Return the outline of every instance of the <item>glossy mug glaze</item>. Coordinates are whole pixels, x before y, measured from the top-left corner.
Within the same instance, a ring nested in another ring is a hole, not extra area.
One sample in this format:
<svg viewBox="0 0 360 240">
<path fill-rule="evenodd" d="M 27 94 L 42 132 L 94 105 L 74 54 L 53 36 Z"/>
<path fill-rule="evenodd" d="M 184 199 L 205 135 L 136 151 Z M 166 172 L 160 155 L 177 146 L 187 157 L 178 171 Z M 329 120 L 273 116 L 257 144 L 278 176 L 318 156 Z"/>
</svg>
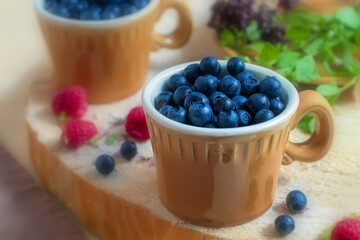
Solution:
<svg viewBox="0 0 360 240">
<path fill-rule="evenodd" d="M 256 76 L 259 80 L 267 76 L 276 76 L 282 84 L 283 88 L 282 100 L 287 104 L 285 110 L 275 118 L 263 123 L 245 127 L 222 129 L 203 128 L 183 124 L 170 120 L 159 113 L 154 107 L 154 100 L 170 76 L 176 73 L 182 73 L 185 67 L 191 63 L 186 63 L 165 70 L 148 82 L 143 91 L 142 100 L 153 148 L 155 158 L 160 199 L 171 212 L 183 219 L 192 223 L 208 226 L 229 226 L 245 223 L 261 215 L 272 205 L 277 184 L 281 164 L 288 164 L 293 160 L 311 162 L 321 159 L 328 151 L 333 140 L 334 132 L 334 119 L 332 110 L 327 101 L 320 95 L 314 91 L 307 90 L 298 94 L 295 88 L 287 79 L 268 69 L 247 63 L 245 68 Z M 294 144 L 288 141 L 290 131 L 297 126 L 300 119 L 307 113 L 313 113 L 317 120 L 313 136 L 307 142 Z M 224 75 L 227 61 L 220 60 Z"/>
<path fill-rule="evenodd" d="M 135 13 L 112 20 L 86 21 L 62 18 L 48 12 L 43 6 L 44 0 L 35 0 L 35 5 L 38 18 L 54 67 L 54 88 L 59 89 L 75 85 L 81 85 L 87 90 L 88 102 L 93 103 L 106 103 L 129 97 L 141 88 L 145 83 L 148 67 L 149 52 L 163 47 L 174 48 L 180 47 L 186 43 L 191 35 L 192 25 L 191 14 L 185 0 L 151 0 L 147 6 Z M 179 14 L 179 21 L 177 29 L 171 35 L 162 35 L 153 33 L 153 25 L 167 8 L 175 8 Z"/>
</svg>

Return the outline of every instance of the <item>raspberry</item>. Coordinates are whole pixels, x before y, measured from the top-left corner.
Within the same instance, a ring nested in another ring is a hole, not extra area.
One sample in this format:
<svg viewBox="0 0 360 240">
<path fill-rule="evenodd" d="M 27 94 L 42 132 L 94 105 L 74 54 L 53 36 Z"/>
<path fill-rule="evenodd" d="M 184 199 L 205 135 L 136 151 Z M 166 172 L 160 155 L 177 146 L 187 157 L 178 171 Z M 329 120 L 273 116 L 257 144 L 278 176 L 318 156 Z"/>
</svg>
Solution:
<svg viewBox="0 0 360 240">
<path fill-rule="evenodd" d="M 331 233 L 331 240 L 360 240 L 360 220 L 356 219 L 346 219 L 337 223 Z"/>
<path fill-rule="evenodd" d="M 145 115 L 142 107 L 140 106 L 132 109 L 128 115 L 126 120 L 125 127 L 128 134 L 130 136 L 136 139 L 141 140 L 147 140 L 150 138 L 147 126 L 146 121 Z"/>
<path fill-rule="evenodd" d="M 80 146 L 84 144 L 98 133 L 95 125 L 91 122 L 82 120 L 71 120 L 65 123 L 65 134 L 67 138 L 69 146 L 75 148 Z"/>
<path fill-rule="evenodd" d="M 66 89 L 60 92 L 53 98 L 52 102 L 52 106 L 53 110 L 56 115 L 60 115 L 61 112 L 66 112 L 67 116 L 75 118 L 79 118 L 83 116 L 87 110 L 86 93 L 85 89 L 81 87 L 77 86 L 75 86 Z"/>
</svg>

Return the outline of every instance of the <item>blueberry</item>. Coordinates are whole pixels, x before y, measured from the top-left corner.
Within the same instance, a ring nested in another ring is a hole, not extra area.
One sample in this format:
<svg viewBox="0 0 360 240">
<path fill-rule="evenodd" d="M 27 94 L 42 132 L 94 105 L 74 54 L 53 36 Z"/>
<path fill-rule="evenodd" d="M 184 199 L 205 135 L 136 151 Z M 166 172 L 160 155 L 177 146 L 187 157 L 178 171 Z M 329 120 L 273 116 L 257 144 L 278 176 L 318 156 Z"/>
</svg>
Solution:
<svg viewBox="0 0 360 240">
<path fill-rule="evenodd" d="M 99 10 L 99 7 L 94 5 L 90 7 L 81 13 L 80 18 L 82 20 L 101 20 L 101 7 Z"/>
<path fill-rule="evenodd" d="M 180 106 L 184 106 L 184 101 L 187 96 L 194 91 L 188 86 L 182 86 L 178 88 L 177 88 L 174 94 L 173 99 L 176 105 Z"/>
<path fill-rule="evenodd" d="M 255 78 L 253 74 L 249 72 L 245 71 L 243 71 L 236 75 L 236 79 L 240 81 L 241 84 L 245 79 L 250 78 L 250 77 Z"/>
<path fill-rule="evenodd" d="M 254 93 L 256 94 L 251 95 L 248 100 L 248 104 L 249 110 L 253 113 L 255 113 L 262 109 L 269 109 L 270 106 L 270 102 L 268 98 L 264 94 L 258 93 Z"/>
<path fill-rule="evenodd" d="M 186 97 L 184 101 L 184 105 L 185 109 L 189 109 L 191 105 L 196 104 L 194 103 L 202 102 L 206 104 L 209 104 L 209 99 L 203 94 L 199 92 L 192 92 Z"/>
<path fill-rule="evenodd" d="M 233 77 L 229 75 L 225 75 L 221 80 L 218 89 L 225 94 L 230 98 L 231 98 L 240 94 L 241 89 L 241 85 L 239 81 Z"/>
<path fill-rule="evenodd" d="M 285 108 L 285 106 L 281 100 L 277 98 L 274 98 L 270 99 L 270 109 L 274 114 L 276 116 L 280 114 Z"/>
<path fill-rule="evenodd" d="M 49 5 L 47 9 L 51 13 L 61 17 L 69 18 L 70 16 L 70 12 L 68 8 L 61 4 L 56 3 L 52 3 L 54 4 Z"/>
<path fill-rule="evenodd" d="M 200 64 L 198 64 L 194 63 L 196 64 L 191 64 L 187 66 L 184 70 L 184 75 L 188 80 L 190 83 L 194 83 L 197 78 L 202 75 L 201 72 L 200 68 Z"/>
<path fill-rule="evenodd" d="M 245 97 L 241 95 L 237 96 L 236 96 L 232 98 L 232 100 L 234 103 L 237 110 L 242 109 L 247 109 L 248 105 L 248 99 Z"/>
<path fill-rule="evenodd" d="M 179 74 L 173 74 L 169 79 L 167 83 L 168 90 L 172 92 L 174 92 L 177 88 L 181 86 L 185 86 L 189 84 L 188 83 L 187 79 L 183 76 Z"/>
<path fill-rule="evenodd" d="M 175 121 L 182 123 L 186 123 L 187 116 L 187 112 L 186 111 L 183 107 L 178 106 L 171 108 L 167 115 L 167 117 Z"/>
<path fill-rule="evenodd" d="M 206 76 L 201 76 L 197 78 L 194 85 L 196 91 L 209 95 L 214 92 L 216 91 L 218 83 L 218 79 L 215 77 L 211 75 L 204 75 Z"/>
<path fill-rule="evenodd" d="M 166 105 L 162 107 L 161 107 L 159 111 L 159 113 L 167 117 L 168 113 L 173 107 L 174 106 Z"/>
<path fill-rule="evenodd" d="M 89 5 L 88 1 L 84 0 L 62 0 L 61 3 L 66 7 L 67 7 L 70 12 L 70 17 L 73 18 L 79 18 L 81 13 L 89 7 Z"/>
<path fill-rule="evenodd" d="M 282 86 L 279 80 L 277 80 L 277 78 L 273 76 L 267 76 L 260 82 L 259 87 L 259 92 L 264 94 L 269 98 L 273 98 L 280 97 L 280 96 L 282 92 Z"/>
<path fill-rule="evenodd" d="M 217 92 L 213 92 L 209 97 L 210 105 L 212 107 L 214 107 L 215 101 L 217 98 L 222 97 L 227 97 L 224 93 L 216 91 Z"/>
<path fill-rule="evenodd" d="M 238 110 L 236 110 L 237 115 L 238 113 L 239 119 L 239 126 L 246 126 L 250 124 L 251 122 L 251 116 L 247 111 L 240 109 Z"/>
<path fill-rule="evenodd" d="M 229 111 L 225 110 L 226 111 L 220 111 L 220 114 L 219 112 L 218 117 L 217 126 L 221 128 L 233 128 L 238 126 L 239 122 L 239 118 L 238 114 L 234 111 L 230 110 Z"/>
<path fill-rule="evenodd" d="M 122 13 L 120 14 L 123 16 L 128 15 L 134 13 L 138 11 L 138 8 L 136 6 L 128 4 L 121 4 Z"/>
<path fill-rule="evenodd" d="M 149 0 L 128 0 L 128 2 L 132 5 L 133 5 L 140 9 L 143 8 L 148 4 Z"/>
<path fill-rule="evenodd" d="M 208 123 L 212 121 L 213 117 L 213 111 L 211 107 L 207 104 L 201 102 L 199 103 L 194 104 L 189 108 L 188 115 L 189 121 L 196 126 L 203 126 Z"/>
<path fill-rule="evenodd" d="M 241 72 L 243 72 L 245 69 L 245 64 L 243 60 L 241 58 L 237 57 L 233 57 L 228 61 L 227 65 L 227 69 L 230 74 L 235 77 L 236 76 Z"/>
<path fill-rule="evenodd" d="M 128 1 L 126 0 L 101 0 L 98 2 L 100 2 L 104 5 L 115 4 L 119 5 L 120 4 L 126 3 Z M 95 2 L 98 0 L 92 0 Z"/>
<path fill-rule="evenodd" d="M 278 216 L 275 221 L 275 228 L 279 233 L 284 235 L 287 234 L 291 233 L 294 229 L 295 228 L 295 224 L 294 220 L 291 216 L 287 215 L 280 215 L 282 216 Z"/>
<path fill-rule="evenodd" d="M 213 123 L 209 123 L 205 125 L 204 126 L 204 127 L 209 128 L 217 128 L 215 124 Z"/>
<path fill-rule="evenodd" d="M 235 105 L 231 99 L 227 97 L 217 97 L 214 104 L 214 111 L 217 113 L 221 111 L 230 110 L 235 110 Z"/>
<path fill-rule="evenodd" d="M 113 4 L 111 5 L 107 5 L 104 9 L 102 13 L 102 19 L 113 19 L 117 18 L 121 16 L 121 9 L 119 5 L 115 5 Z"/>
<path fill-rule="evenodd" d="M 172 105 L 173 101 L 173 93 L 166 91 L 162 92 L 155 98 L 155 108 L 158 110 L 162 107 L 166 105 Z"/>
<path fill-rule="evenodd" d="M 259 88 L 260 81 L 252 77 L 251 77 L 244 79 L 241 83 L 241 85 L 242 89 L 241 94 L 247 97 L 251 96 L 253 94 L 258 92 L 258 88 Z"/>
<path fill-rule="evenodd" d="M 274 116 L 273 112 L 267 109 L 262 109 L 260 110 L 255 114 L 253 119 L 254 121 L 254 123 L 261 123 L 269 120 L 273 118 L 274 118 Z"/>
<path fill-rule="evenodd" d="M 106 175 L 110 173 L 114 170 L 115 166 L 115 162 L 112 156 L 111 156 L 107 154 L 102 154 L 104 155 L 100 155 L 96 160 L 95 164 L 96 168 L 101 174 Z"/>
<path fill-rule="evenodd" d="M 203 58 L 200 63 L 200 69 L 203 74 L 207 74 L 215 76 L 218 76 L 221 72 L 221 67 L 219 63 L 215 57 L 208 56 L 204 58 Z"/>
<path fill-rule="evenodd" d="M 120 151 L 121 154 L 125 159 L 130 160 L 137 154 L 137 148 L 136 144 L 132 141 L 125 141 L 122 145 Z"/>
<path fill-rule="evenodd" d="M 213 122 L 216 126 L 218 119 L 217 115 L 213 115 L 213 117 L 212 124 Z"/>
<path fill-rule="evenodd" d="M 307 199 L 304 193 L 298 190 L 293 190 L 287 195 L 286 200 L 286 204 L 289 210 L 292 212 L 296 213 L 301 211 L 306 208 L 307 203 Z"/>
</svg>

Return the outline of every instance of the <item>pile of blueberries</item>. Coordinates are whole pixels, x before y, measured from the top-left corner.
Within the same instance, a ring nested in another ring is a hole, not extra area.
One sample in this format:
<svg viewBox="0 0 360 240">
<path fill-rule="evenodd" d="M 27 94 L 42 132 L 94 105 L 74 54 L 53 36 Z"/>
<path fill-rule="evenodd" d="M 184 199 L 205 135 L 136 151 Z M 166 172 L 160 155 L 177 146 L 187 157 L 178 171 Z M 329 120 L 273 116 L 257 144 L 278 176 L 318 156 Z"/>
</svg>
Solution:
<svg viewBox="0 0 360 240">
<path fill-rule="evenodd" d="M 74 19 L 86 20 L 90 20 L 94 21 L 99 20 L 106 20 L 113 19 L 134 13 L 147 6 L 150 0 L 45 0 L 45 4 L 44 6 L 46 10 L 58 16 Z"/>
<path fill-rule="evenodd" d="M 279 80 L 273 76 L 267 76 L 261 81 L 257 80 L 252 73 L 245 71 L 245 64 L 242 59 L 235 57 L 231 58 L 227 64 L 227 70 L 230 75 L 226 75 L 220 79 L 218 77 L 221 73 L 221 67 L 216 58 L 209 56 L 202 59 L 201 64 L 191 64 L 185 68 L 183 74 L 176 74 L 171 76 L 168 80 L 166 86 L 166 91 L 161 92 L 155 99 L 155 108 L 163 115 L 175 121 L 182 123 L 201 127 L 214 128 L 228 128 L 241 127 L 264 122 L 273 118 L 279 114 L 284 110 L 285 106 L 280 98 L 282 91 L 282 86 Z"/>
</svg>

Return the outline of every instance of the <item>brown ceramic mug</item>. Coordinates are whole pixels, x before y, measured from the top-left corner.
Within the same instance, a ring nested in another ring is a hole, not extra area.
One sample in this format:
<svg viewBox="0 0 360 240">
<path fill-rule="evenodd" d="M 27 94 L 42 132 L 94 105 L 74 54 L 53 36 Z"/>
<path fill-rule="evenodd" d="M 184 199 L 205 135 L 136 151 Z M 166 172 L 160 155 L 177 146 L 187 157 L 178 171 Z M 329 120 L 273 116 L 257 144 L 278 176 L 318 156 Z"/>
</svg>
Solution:
<svg viewBox="0 0 360 240">
<path fill-rule="evenodd" d="M 154 99 L 161 92 L 170 76 L 176 73 L 182 73 L 188 63 L 173 67 L 162 72 L 148 82 L 143 91 L 142 99 L 152 143 L 156 165 L 159 195 L 165 206 L 173 213 L 183 219 L 192 223 L 209 226 L 229 226 L 245 223 L 261 215 L 272 205 L 277 184 L 281 164 L 289 164 L 289 160 L 297 160 L 305 162 L 313 162 L 322 158 L 329 150 L 333 140 L 334 132 L 334 119 L 332 110 L 326 99 L 314 91 L 308 90 L 298 93 L 294 87 L 288 80 L 271 70 L 251 64 L 246 64 L 246 68 L 258 79 L 262 79 L 266 76 L 276 76 L 282 84 L 283 88 L 281 99 L 286 105 L 285 110 L 274 118 L 264 123 L 238 128 L 219 129 L 203 128 L 179 123 L 171 120 L 160 114 L 154 107 Z M 295 128 L 302 117 L 308 113 L 313 113 L 316 119 L 315 130 L 310 139 L 302 143 L 291 143 L 288 139 L 291 130 Z M 227 61 L 219 61 L 225 74 Z"/>
<path fill-rule="evenodd" d="M 105 103 L 115 101 L 130 96 L 140 89 L 145 82 L 147 73 L 149 53 L 152 49 L 156 50 L 162 47 L 177 48 L 185 44 L 189 39 L 192 28 L 191 15 L 186 0 L 151 0 L 147 6 L 135 13 L 112 20 L 90 21 L 85 21 L 62 18 L 52 14 L 43 8 L 44 0 L 35 0 L 36 11 L 39 21 L 54 67 L 54 82 L 55 88 L 60 89 L 74 85 L 81 85 L 87 90 L 88 102 L 93 103 Z M 162 35 L 153 33 L 153 25 L 167 8 L 175 8 L 179 15 L 179 25 L 172 35 Z"/>
</svg>

